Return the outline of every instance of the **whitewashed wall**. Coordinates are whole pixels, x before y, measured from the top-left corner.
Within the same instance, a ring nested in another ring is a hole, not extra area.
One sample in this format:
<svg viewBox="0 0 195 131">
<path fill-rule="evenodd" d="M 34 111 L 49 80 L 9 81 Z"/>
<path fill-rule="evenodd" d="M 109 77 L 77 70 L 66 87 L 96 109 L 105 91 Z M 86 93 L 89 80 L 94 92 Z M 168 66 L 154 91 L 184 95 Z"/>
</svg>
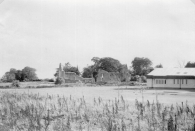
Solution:
<svg viewBox="0 0 195 131">
<path fill-rule="evenodd" d="M 152 79 L 147 79 L 147 87 L 152 87 Z"/>
<path fill-rule="evenodd" d="M 186 83 L 186 79 L 183 80 L 183 83 L 182 85 L 182 81 L 180 78 L 179 81 L 179 85 L 176 78 L 175 81 L 175 85 L 174 83 L 174 79 L 166 79 L 166 80 L 166 84 L 156 84 L 156 80 L 165 80 L 165 79 L 153 79 L 153 82 L 152 79 L 147 79 L 147 86 L 149 87 L 153 87 L 151 86 L 156 87 L 169 87 L 176 88 L 180 88 L 180 82 L 181 84 L 181 88 L 195 88 L 195 79 L 187 79 L 187 85 Z"/>
</svg>

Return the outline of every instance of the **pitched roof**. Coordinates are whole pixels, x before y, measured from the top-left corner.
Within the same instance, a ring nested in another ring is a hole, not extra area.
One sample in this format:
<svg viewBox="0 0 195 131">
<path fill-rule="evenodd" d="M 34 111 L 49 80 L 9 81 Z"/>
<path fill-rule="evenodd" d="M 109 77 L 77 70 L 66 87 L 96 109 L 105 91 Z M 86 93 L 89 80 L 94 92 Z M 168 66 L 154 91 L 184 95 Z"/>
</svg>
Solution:
<svg viewBox="0 0 195 131">
<path fill-rule="evenodd" d="M 148 76 L 195 76 L 195 68 L 155 68 L 153 71 L 148 74 Z"/>
</svg>

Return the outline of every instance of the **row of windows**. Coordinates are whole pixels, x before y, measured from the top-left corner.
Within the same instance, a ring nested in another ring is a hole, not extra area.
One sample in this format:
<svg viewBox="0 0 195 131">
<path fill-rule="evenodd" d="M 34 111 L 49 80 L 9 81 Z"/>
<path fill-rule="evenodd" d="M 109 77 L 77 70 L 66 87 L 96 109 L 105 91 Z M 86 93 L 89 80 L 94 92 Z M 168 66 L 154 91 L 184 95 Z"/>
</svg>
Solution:
<svg viewBox="0 0 195 131">
<path fill-rule="evenodd" d="M 158 81 L 158 78 L 155 82 L 155 84 L 166 84 L 166 80 L 159 79 Z M 180 79 L 174 79 L 173 82 L 173 84 L 180 84 Z M 183 80 L 185 79 L 181 79 L 181 84 L 187 84 L 187 79 Z"/>
<path fill-rule="evenodd" d="M 166 84 L 166 80 L 156 80 L 156 84 Z"/>
<path fill-rule="evenodd" d="M 173 83 L 174 84 L 180 84 L 180 80 L 179 79 L 175 80 L 174 78 Z M 187 79 L 184 80 L 183 78 L 181 81 L 181 84 L 187 84 Z"/>
</svg>

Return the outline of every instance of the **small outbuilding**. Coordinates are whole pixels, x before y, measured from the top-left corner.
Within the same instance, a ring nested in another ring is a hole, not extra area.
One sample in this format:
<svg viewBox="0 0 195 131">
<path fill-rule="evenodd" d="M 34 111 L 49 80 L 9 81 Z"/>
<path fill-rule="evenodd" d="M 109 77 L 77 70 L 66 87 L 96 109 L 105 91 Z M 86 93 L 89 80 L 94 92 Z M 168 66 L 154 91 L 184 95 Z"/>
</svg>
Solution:
<svg viewBox="0 0 195 131">
<path fill-rule="evenodd" d="M 148 87 L 157 88 L 163 87 L 166 88 L 180 88 L 178 89 L 187 88 L 195 88 L 195 68 L 157 68 L 155 69 L 147 75 L 147 85 Z"/>
</svg>

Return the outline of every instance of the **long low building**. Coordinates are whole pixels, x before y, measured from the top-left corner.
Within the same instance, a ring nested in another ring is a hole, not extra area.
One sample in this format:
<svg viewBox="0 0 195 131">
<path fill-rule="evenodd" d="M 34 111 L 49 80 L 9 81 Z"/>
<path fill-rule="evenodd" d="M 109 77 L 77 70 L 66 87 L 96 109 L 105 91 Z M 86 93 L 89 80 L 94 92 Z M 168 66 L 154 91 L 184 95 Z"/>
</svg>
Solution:
<svg viewBox="0 0 195 131">
<path fill-rule="evenodd" d="M 168 88 L 180 88 L 178 89 L 185 88 L 195 88 L 195 68 L 157 68 L 155 69 L 147 75 L 147 85 L 148 87 L 157 88 L 163 87 Z"/>
</svg>

